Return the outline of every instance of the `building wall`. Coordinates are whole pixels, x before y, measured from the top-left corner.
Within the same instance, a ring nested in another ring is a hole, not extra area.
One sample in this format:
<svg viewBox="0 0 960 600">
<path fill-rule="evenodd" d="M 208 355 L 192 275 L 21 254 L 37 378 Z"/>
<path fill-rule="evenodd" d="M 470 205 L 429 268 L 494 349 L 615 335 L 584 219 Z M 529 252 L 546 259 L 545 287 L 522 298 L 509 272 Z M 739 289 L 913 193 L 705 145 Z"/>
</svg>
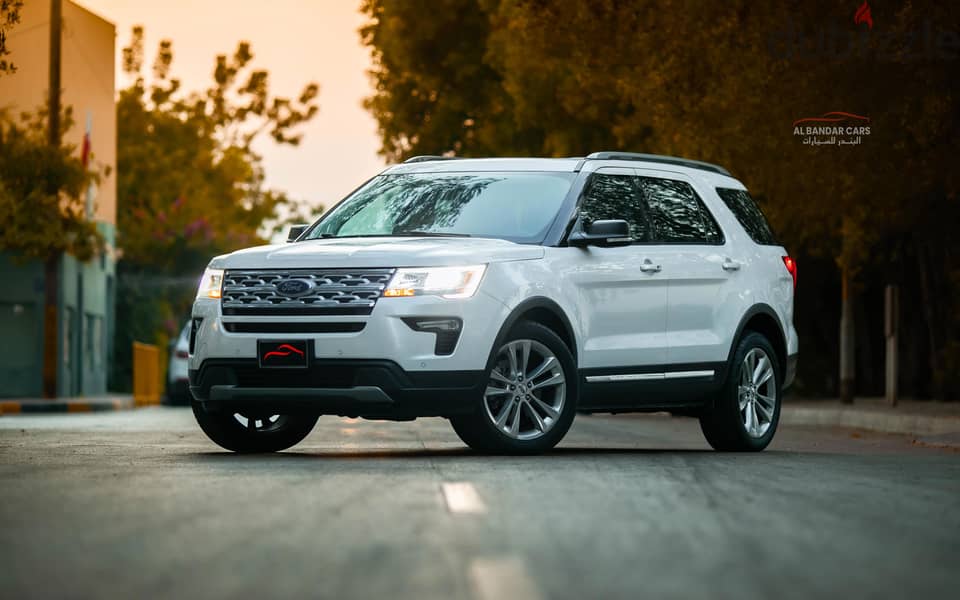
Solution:
<svg viewBox="0 0 960 600">
<path fill-rule="evenodd" d="M 7 283 L 0 291 L 0 329 L 5 339 L 0 345 L 0 380 L 3 384 L 0 388 L 0 397 L 36 397 L 42 394 L 43 325 L 44 277 L 42 263 L 32 261 L 24 264 L 13 261 L 10 257 L 0 253 L 0 281 Z"/>
<path fill-rule="evenodd" d="M 116 112 L 114 79 L 115 25 L 71 2 L 63 1 L 63 26 L 61 45 L 61 104 L 73 108 L 74 126 L 63 134 L 63 143 L 73 145 L 80 152 L 88 120 L 91 124 L 91 166 L 101 169 L 101 180 L 96 191 L 95 217 L 98 221 L 116 225 Z M 0 108 L 13 108 L 16 112 L 35 111 L 47 102 L 49 71 L 49 40 L 50 2 L 46 0 L 26 1 L 21 13 L 21 22 L 8 34 L 9 57 L 17 66 L 17 72 L 0 78 Z"/>
<path fill-rule="evenodd" d="M 58 394 L 64 396 L 105 393 L 109 347 L 113 332 L 114 248 L 116 216 L 116 116 L 114 79 L 115 25 L 73 3 L 65 0 L 62 8 L 61 67 L 62 106 L 71 106 L 74 125 L 62 134 L 64 143 L 74 146 L 79 157 L 85 133 L 89 130 L 91 147 L 90 166 L 101 173 L 101 181 L 88 192 L 90 214 L 108 241 L 109 252 L 84 264 L 65 255 L 60 266 L 58 316 Z M 6 338 L 0 348 L 0 380 L 8 383 L 0 388 L 0 397 L 39 396 L 42 390 L 43 338 L 43 266 L 37 262 L 22 263 L 0 253 L 0 275 L 5 284 L 0 291 L 0 329 Z M 46 104 L 49 75 L 50 1 L 25 1 L 20 22 L 8 35 L 8 47 L 18 72 L 0 77 L 0 108 L 10 109 L 12 114 L 36 110 Z"/>
<path fill-rule="evenodd" d="M 99 222 L 116 226 L 116 156 L 117 138 L 114 59 L 116 31 L 113 24 L 71 2 L 65 1 L 63 5 L 62 62 L 61 78 L 63 90 L 61 101 L 64 106 L 73 106 L 75 125 L 64 137 L 64 141 L 81 147 L 85 130 L 89 122 L 91 129 L 91 165 L 101 171 L 102 178 L 95 193 L 95 219 Z M 49 7 L 50 2 L 39 2 Z"/>
</svg>

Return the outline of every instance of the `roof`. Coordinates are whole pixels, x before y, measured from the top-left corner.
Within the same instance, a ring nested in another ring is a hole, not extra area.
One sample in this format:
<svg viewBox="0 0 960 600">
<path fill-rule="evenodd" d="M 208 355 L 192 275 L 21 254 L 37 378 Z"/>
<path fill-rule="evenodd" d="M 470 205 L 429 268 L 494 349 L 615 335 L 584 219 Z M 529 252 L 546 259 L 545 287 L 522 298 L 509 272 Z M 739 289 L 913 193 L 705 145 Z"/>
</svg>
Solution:
<svg viewBox="0 0 960 600">
<path fill-rule="evenodd" d="M 394 174 L 403 173 L 507 171 L 540 171 L 573 172 L 579 171 L 586 161 L 604 161 L 627 162 L 634 166 L 644 165 L 655 168 L 667 165 L 700 171 L 728 177 L 733 177 L 726 169 L 718 165 L 695 160 L 672 156 L 613 151 L 593 152 L 586 157 L 556 158 L 466 158 L 443 156 L 415 156 L 400 164 L 389 167 L 384 173 Z"/>
<path fill-rule="evenodd" d="M 730 172 L 726 169 L 718 165 L 701 161 L 672 156 L 627 152 L 606 151 L 604 152 L 595 152 L 586 157 L 590 160 L 623 160 L 679 166 L 712 172 L 727 176 L 731 176 Z"/>
<path fill-rule="evenodd" d="M 538 171 L 575 172 L 582 159 L 576 158 L 462 158 L 454 159 L 443 157 L 432 158 L 416 157 L 416 160 L 395 165 L 388 168 L 383 172 L 389 174 L 408 173 L 490 171 Z"/>
</svg>

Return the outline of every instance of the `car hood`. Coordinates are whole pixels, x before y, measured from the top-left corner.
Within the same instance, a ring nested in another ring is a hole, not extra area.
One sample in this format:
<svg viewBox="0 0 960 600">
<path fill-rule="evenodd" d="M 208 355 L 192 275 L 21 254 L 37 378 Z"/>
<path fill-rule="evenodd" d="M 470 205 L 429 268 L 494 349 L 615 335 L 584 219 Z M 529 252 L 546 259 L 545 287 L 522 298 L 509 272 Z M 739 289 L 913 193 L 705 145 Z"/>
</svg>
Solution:
<svg viewBox="0 0 960 600">
<path fill-rule="evenodd" d="M 249 248 L 217 257 L 210 264 L 210 268 L 231 269 L 303 268 L 414 267 L 458 265 L 536 259 L 544 257 L 544 250 L 541 246 L 518 244 L 504 240 L 483 238 L 405 237 L 388 238 L 380 237 L 322 239 Z"/>
</svg>

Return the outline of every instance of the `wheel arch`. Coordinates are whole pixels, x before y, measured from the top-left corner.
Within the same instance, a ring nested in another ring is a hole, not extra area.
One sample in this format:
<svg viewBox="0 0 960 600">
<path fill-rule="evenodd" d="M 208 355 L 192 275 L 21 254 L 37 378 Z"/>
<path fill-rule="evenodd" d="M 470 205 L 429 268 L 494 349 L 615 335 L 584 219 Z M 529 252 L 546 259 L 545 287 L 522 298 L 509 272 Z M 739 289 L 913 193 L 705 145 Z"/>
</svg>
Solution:
<svg viewBox="0 0 960 600">
<path fill-rule="evenodd" d="M 560 337 L 570 351 L 574 359 L 574 363 L 578 364 L 577 340 L 571 323 L 565 312 L 557 302 L 545 297 L 531 297 L 518 304 L 510 313 L 502 325 L 495 339 L 493 351 L 501 346 L 509 333 L 517 323 L 523 320 L 534 322 L 549 328 Z"/>
<path fill-rule="evenodd" d="M 745 312 L 739 323 L 727 357 L 727 369 L 729 370 L 734 353 L 740 341 L 747 332 L 756 332 L 765 336 L 773 346 L 776 353 L 781 376 L 785 377 L 787 370 L 787 353 L 786 336 L 779 318 L 776 312 L 770 305 L 761 303 L 753 306 Z"/>
</svg>

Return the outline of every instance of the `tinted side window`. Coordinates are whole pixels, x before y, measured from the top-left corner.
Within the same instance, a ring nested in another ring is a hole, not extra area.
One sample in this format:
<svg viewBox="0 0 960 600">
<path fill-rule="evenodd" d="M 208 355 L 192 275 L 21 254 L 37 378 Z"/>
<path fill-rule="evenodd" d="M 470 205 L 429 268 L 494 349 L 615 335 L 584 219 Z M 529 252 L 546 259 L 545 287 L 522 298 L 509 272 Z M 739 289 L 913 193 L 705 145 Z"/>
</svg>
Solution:
<svg viewBox="0 0 960 600">
<path fill-rule="evenodd" d="M 723 242 L 723 236 L 718 226 L 691 186 L 685 182 L 658 178 L 640 177 L 640 184 L 648 207 L 652 241 L 662 243 L 719 244 Z"/>
<path fill-rule="evenodd" d="M 591 223 L 596 220 L 621 219 L 626 220 L 629 225 L 631 237 L 636 241 L 645 241 L 649 239 L 644 207 L 636 184 L 637 176 L 598 173 L 592 175 L 585 189 L 580 209 L 580 215 L 584 225 Z"/>
<path fill-rule="evenodd" d="M 776 240 L 764 216 L 748 192 L 744 190 L 717 188 L 717 193 L 734 215 L 754 242 L 765 245 L 779 245 Z"/>
</svg>

